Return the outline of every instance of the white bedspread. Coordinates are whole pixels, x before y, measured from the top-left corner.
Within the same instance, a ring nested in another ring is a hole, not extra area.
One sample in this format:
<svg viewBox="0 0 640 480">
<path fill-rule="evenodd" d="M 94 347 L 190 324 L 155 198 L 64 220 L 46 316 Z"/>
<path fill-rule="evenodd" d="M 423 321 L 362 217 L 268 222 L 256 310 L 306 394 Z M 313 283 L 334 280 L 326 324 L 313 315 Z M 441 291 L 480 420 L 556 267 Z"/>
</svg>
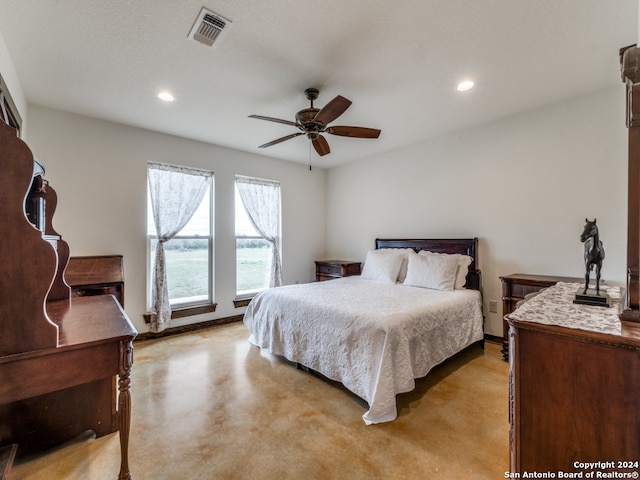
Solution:
<svg viewBox="0 0 640 480">
<path fill-rule="evenodd" d="M 433 367 L 483 337 L 483 323 L 480 292 L 472 290 L 439 291 L 401 285 L 389 285 L 367 280 L 354 276 L 329 281 L 272 288 L 258 293 L 246 309 L 244 321 L 250 332 L 250 342 L 273 353 L 308 367 L 333 380 L 341 382 L 346 388 L 367 401 L 370 408 L 362 417 L 367 424 L 391 421 L 397 417 L 396 394 L 410 391 L 415 388 L 414 379 L 425 376 Z"/>
</svg>

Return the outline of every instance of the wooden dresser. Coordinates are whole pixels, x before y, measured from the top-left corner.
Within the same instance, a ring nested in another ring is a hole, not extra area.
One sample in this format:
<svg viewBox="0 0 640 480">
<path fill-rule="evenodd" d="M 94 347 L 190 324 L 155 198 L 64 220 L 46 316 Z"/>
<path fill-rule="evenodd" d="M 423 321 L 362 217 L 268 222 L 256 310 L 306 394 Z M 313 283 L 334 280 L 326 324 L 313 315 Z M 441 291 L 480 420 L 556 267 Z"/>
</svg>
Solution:
<svg viewBox="0 0 640 480">
<path fill-rule="evenodd" d="M 361 263 L 357 262 L 341 260 L 323 260 L 321 261 L 315 261 L 316 269 L 316 281 L 322 281 L 331 280 L 337 278 L 355 275 L 360 275 L 361 271 Z"/>
<path fill-rule="evenodd" d="M 52 221 L 57 201 L 56 191 L 44 180 L 44 170 L 25 143 L 18 138 L 14 129 L 0 121 L 0 221 L 3 231 L 3 247 L 0 251 L 0 447 L 4 453 L 7 445 L 17 445 L 17 455 L 50 447 L 71 439 L 88 430 L 93 430 L 99 437 L 119 430 L 121 453 L 120 479 L 131 479 L 128 464 L 128 445 L 131 406 L 130 379 L 133 357 L 132 342 L 137 333 L 123 309 L 113 296 L 72 297 L 70 288 L 63 276 L 69 257 L 69 246 L 53 228 Z"/>
<path fill-rule="evenodd" d="M 528 310 L 522 307 L 508 315 L 510 346 L 510 473 L 553 472 L 559 479 L 558 472 L 578 473 L 595 472 L 639 472 L 640 447 L 640 324 L 619 321 L 618 306 L 609 309 L 572 304 L 572 292 L 568 291 L 557 297 L 552 296 L 552 287 L 532 300 Z M 580 467 L 577 463 L 610 462 L 591 468 Z M 541 321 L 540 315 L 550 317 Z M 589 478 L 615 478 L 594 476 Z"/>
<path fill-rule="evenodd" d="M 502 353 L 505 361 L 509 361 L 509 352 L 508 325 L 505 317 L 509 314 L 514 311 L 518 303 L 524 299 L 526 295 L 537 292 L 559 282 L 581 282 L 584 280 L 573 277 L 569 277 L 538 275 L 523 274 L 517 273 L 500 277 L 502 283 L 503 325 L 503 332 Z"/>
<path fill-rule="evenodd" d="M 71 288 L 71 293 L 73 297 L 100 295 L 114 295 L 121 305 L 124 307 L 124 284 L 123 261 L 122 255 L 102 255 L 98 256 L 86 256 L 70 257 L 69 262 L 65 271 L 65 279 Z"/>
</svg>

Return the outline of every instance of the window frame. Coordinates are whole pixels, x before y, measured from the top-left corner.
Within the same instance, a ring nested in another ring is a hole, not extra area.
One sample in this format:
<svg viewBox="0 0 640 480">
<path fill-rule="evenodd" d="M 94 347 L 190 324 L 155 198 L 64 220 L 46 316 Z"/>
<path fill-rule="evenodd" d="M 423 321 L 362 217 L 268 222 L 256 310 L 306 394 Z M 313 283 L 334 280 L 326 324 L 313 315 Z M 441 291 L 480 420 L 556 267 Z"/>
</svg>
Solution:
<svg viewBox="0 0 640 480">
<path fill-rule="evenodd" d="M 208 193 L 209 227 L 207 235 L 184 235 L 176 234 L 169 242 L 173 240 L 207 240 L 208 246 L 207 264 L 208 270 L 208 279 L 207 298 L 192 301 L 178 302 L 170 301 L 172 313 L 172 319 L 212 312 L 216 310 L 217 304 L 215 300 L 215 272 L 214 267 L 215 251 L 215 193 L 214 175 L 212 171 L 209 180 Z M 146 323 L 150 323 L 152 303 L 153 278 L 154 262 L 155 258 L 153 244 L 158 238 L 154 228 L 151 234 L 147 224 L 146 243 L 146 263 L 147 275 L 146 304 L 147 312 L 143 315 Z M 147 181 L 147 220 L 152 207 L 150 203 L 149 185 Z"/>
<path fill-rule="evenodd" d="M 269 182 L 270 183 L 277 183 L 281 191 L 281 183 L 278 181 L 245 176 L 243 175 L 236 175 L 234 178 L 234 192 L 235 196 L 234 205 L 234 232 L 236 261 L 235 273 L 236 273 L 234 305 L 236 308 L 246 306 L 255 295 L 261 291 L 270 287 L 268 286 L 255 290 L 243 291 L 241 294 L 238 290 L 238 251 L 237 244 L 238 240 L 264 240 L 268 242 L 265 237 L 260 235 L 254 228 L 255 235 L 237 235 L 237 226 L 235 223 L 235 217 L 237 210 L 237 200 L 242 201 L 239 194 L 237 184 L 238 178 L 249 178 L 253 180 Z M 280 217 L 280 230 L 282 227 L 282 213 L 281 209 L 279 213 Z M 280 243 L 279 247 L 281 250 L 282 234 L 281 230 L 279 234 Z M 242 205 L 242 206 L 246 213 L 246 208 Z M 272 249 L 273 245 L 269 248 Z"/>
</svg>

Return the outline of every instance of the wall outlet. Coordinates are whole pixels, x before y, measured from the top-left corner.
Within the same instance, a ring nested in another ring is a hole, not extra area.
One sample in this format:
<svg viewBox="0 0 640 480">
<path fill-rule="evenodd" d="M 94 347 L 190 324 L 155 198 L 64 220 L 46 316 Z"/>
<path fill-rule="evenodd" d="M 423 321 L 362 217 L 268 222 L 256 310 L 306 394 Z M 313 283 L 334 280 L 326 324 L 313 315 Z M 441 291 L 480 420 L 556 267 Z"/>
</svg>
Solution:
<svg viewBox="0 0 640 480">
<path fill-rule="evenodd" d="M 489 301 L 489 312 L 492 313 L 496 313 L 498 312 L 498 308 L 497 301 Z"/>
</svg>

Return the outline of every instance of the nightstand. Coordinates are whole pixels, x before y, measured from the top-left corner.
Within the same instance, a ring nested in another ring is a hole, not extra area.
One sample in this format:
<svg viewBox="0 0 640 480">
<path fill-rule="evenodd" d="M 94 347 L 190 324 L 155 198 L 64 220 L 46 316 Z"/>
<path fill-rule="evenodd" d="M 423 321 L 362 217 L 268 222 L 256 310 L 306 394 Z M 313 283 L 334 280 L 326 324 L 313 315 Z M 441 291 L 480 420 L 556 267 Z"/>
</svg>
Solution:
<svg viewBox="0 0 640 480">
<path fill-rule="evenodd" d="M 360 275 L 361 271 L 361 263 L 359 262 L 346 261 L 342 260 L 325 260 L 321 261 L 315 261 L 316 267 L 316 281 L 322 281 L 355 275 Z"/>
<path fill-rule="evenodd" d="M 509 361 L 509 343 L 508 334 L 509 328 L 507 322 L 504 317 L 515 310 L 518 302 L 522 301 L 527 295 L 556 284 L 558 282 L 583 283 L 584 279 L 572 277 L 566 277 L 539 275 L 517 274 L 510 275 L 499 277 L 502 283 L 503 321 L 503 347 L 501 352 L 505 361 Z"/>
<path fill-rule="evenodd" d="M 98 256 L 86 256 L 70 257 L 68 264 L 65 271 L 65 279 L 67 283 L 71 288 L 71 296 L 75 297 L 101 295 L 114 295 L 121 305 L 124 306 L 124 290 L 123 255 L 100 255 Z"/>
</svg>

